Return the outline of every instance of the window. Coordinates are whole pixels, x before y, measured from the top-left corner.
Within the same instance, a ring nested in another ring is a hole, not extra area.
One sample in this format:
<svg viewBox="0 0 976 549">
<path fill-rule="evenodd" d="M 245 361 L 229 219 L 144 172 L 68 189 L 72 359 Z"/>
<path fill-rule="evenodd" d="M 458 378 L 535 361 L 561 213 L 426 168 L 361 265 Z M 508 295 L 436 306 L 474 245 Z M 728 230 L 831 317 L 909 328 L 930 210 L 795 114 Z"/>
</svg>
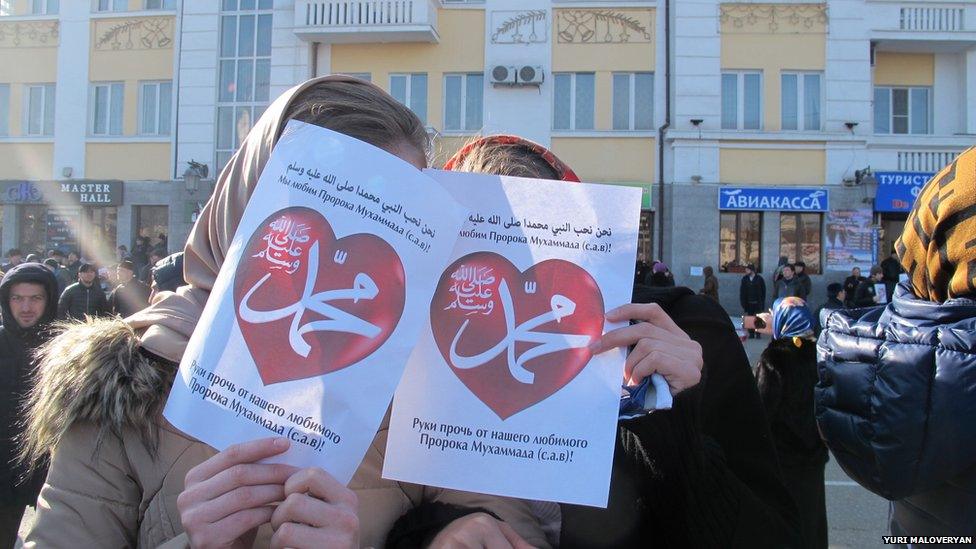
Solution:
<svg viewBox="0 0 976 549">
<path fill-rule="evenodd" d="M 781 78 L 781 130 L 795 130 L 820 131 L 822 127 L 822 112 L 821 108 L 822 86 L 822 73 L 782 73 Z"/>
<path fill-rule="evenodd" d="M 413 111 L 425 125 L 427 121 L 427 73 L 414 73 L 412 74 L 390 74 L 390 93 L 395 99 L 405 105 Z"/>
<path fill-rule="evenodd" d="M 94 7 L 96 12 L 106 12 L 111 11 L 120 12 L 128 10 L 128 4 L 129 0 L 95 0 Z"/>
<path fill-rule="evenodd" d="M 145 0 L 144 7 L 147 10 L 171 10 L 175 9 L 176 5 L 176 0 Z"/>
<path fill-rule="evenodd" d="M 90 128 L 90 134 L 96 136 L 118 136 L 122 134 L 123 103 L 124 84 L 120 83 L 92 84 Z"/>
<path fill-rule="evenodd" d="M 876 87 L 874 91 L 874 133 L 889 134 L 931 134 L 931 87 Z"/>
<path fill-rule="evenodd" d="M 818 213 L 780 213 L 780 255 L 788 258 L 790 262 L 803 261 L 806 265 L 805 271 L 809 274 L 819 274 L 821 270 L 821 235 L 822 215 Z"/>
<path fill-rule="evenodd" d="M 9 135 L 9 113 L 10 107 L 9 103 L 10 95 L 10 89 L 9 84 L 0 84 L 0 136 L 4 136 Z"/>
<path fill-rule="evenodd" d="M 722 129 L 762 129 L 762 110 L 761 106 L 762 98 L 762 73 L 754 72 L 723 72 L 721 77 L 722 95 Z"/>
<path fill-rule="evenodd" d="M 59 0 L 31 0 L 31 15 L 54 15 L 59 13 Z"/>
<path fill-rule="evenodd" d="M 590 73 L 555 73 L 554 98 L 553 129 L 560 130 L 593 130 L 594 123 L 595 73 Z"/>
<path fill-rule="evenodd" d="M 720 217 L 720 271 L 725 272 L 744 272 L 744 267 L 749 264 L 755 265 L 757 272 L 761 267 L 761 212 L 721 212 Z"/>
<path fill-rule="evenodd" d="M 649 258 L 653 257 L 652 250 L 653 246 L 654 224 L 654 211 L 643 208 L 640 213 L 638 240 L 638 257 Z"/>
<path fill-rule="evenodd" d="M 147 238 L 152 242 L 156 240 L 159 235 L 165 235 L 169 233 L 169 215 L 167 206 L 134 206 L 135 228 L 134 232 L 137 239 L 143 237 Z M 130 243 L 130 250 L 135 251 L 138 241 L 134 241 Z M 147 254 L 151 250 L 143 250 Z"/>
<path fill-rule="evenodd" d="M 272 20 L 272 0 L 222 0 L 219 49 L 216 145 L 216 168 L 219 172 L 242 142 L 258 117 L 263 113 L 269 101 L 270 86 Z"/>
<path fill-rule="evenodd" d="M 139 131 L 140 135 L 159 135 L 164 136 L 170 134 L 171 118 L 171 107 L 172 85 L 171 81 L 164 81 L 160 82 L 141 82 L 140 87 Z"/>
<path fill-rule="evenodd" d="M 480 130 L 483 125 L 483 94 L 484 78 L 482 73 L 472 73 L 468 74 L 449 74 L 444 76 L 444 101 L 445 105 L 444 120 L 444 130 Z"/>
<path fill-rule="evenodd" d="M 612 126 L 613 130 L 653 130 L 653 73 L 647 72 L 639 72 L 637 73 L 613 73 Z"/>
<path fill-rule="evenodd" d="M 26 85 L 26 107 L 25 111 L 26 117 L 25 126 L 27 136 L 53 136 L 54 132 L 55 98 L 55 84 L 50 84 Z"/>
<path fill-rule="evenodd" d="M 367 82 L 372 82 L 371 73 L 367 72 L 349 72 L 345 73 L 340 73 L 350 76 L 363 80 Z"/>
</svg>

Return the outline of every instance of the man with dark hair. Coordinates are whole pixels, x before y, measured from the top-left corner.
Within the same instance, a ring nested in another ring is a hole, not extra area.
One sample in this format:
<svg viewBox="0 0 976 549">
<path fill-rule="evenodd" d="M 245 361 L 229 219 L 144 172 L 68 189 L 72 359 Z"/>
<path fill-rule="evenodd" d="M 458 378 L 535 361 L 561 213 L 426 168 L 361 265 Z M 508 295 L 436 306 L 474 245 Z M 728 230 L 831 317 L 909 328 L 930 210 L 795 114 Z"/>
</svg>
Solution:
<svg viewBox="0 0 976 549">
<path fill-rule="evenodd" d="M 69 250 L 67 256 L 67 263 L 65 263 L 69 279 L 75 282 L 78 278 L 78 273 L 82 263 L 81 262 L 80 257 L 77 251 Z"/>
<path fill-rule="evenodd" d="M 858 286 L 865 280 L 865 277 L 861 276 L 861 271 L 859 267 L 852 267 L 851 275 L 846 278 L 843 285 L 846 297 L 845 302 L 846 307 L 850 308 L 854 307 L 854 298 Z"/>
<path fill-rule="evenodd" d="M 799 286 L 798 280 L 795 274 L 793 265 L 788 264 L 783 266 L 780 279 L 776 282 L 774 290 L 774 299 L 793 296 L 798 296 Z"/>
<path fill-rule="evenodd" d="M 108 298 L 111 311 L 123 318 L 127 317 L 148 306 L 150 292 L 150 288 L 134 277 L 135 266 L 131 260 L 126 259 L 120 262 L 117 267 L 117 278 L 118 284 Z"/>
<path fill-rule="evenodd" d="M 883 281 L 886 287 L 886 291 L 889 301 L 894 293 L 894 287 L 898 284 L 901 274 L 905 272 L 898 259 L 896 250 L 892 248 L 889 257 L 882 261 L 880 265 L 883 273 Z"/>
<path fill-rule="evenodd" d="M 34 506 L 46 473 L 45 467 L 25 478 L 25 468 L 16 464 L 17 444 L 15 439 L 19 434 L 23 420 L 21 405 L 33 381 L 34 373 L 33 353 L 47 338 L 46 328 L 55 317 L 57 298 L 57 285 L 54 275 L 44 266 L 34 263 L 23 263 L 7 272 L 0 283 L 0 312 L 3 324 L 0 328 L 0 460 L 4 464 L 0 469 L 0 548 L 14 547 L 22 517 L 27 506 Z"/>
<path fill-rule="evenodd" d="M 155 295 L 160 292 L 167 291 L 175 291 L 178 287 L 186 284 L 183 275 L 183 252 L 178 252 L 166 257 L 162 259 L 153 266 L 152 275 L 152 293 L 150 297 L 151 304 Z"/>
<path fill-rule="evenodd" d="M 158 249 L 153 249 L 149 251 L 148 258 L 148 263 L 140 271 L 139 276 L 139 280 L 150 287 L 153 281 L 152 279 L 154 266 L 165 257 Z"/>
<path fill-rule="evenodd" d="M 16 248 L 12 248 L 7 252 L 8 261 L 0 265 L 0 271 L 5 273 L 17 265 L 23 262 L 23 253 L 20 249 Z"/>
<path fill-rule="evenodd" d="M 827 285 L 827 290 L 828 300 L 817 309 L 814 319 L 815 325 L 815 332 L 818 337 L 821 330 L 821 316 L 824 311 L 843 309 L 847 308 L 845 304 L 846 298 L 846 292 L 843 285 L 835 282 Z"/>
<path fill-rule="evenodd" d="M 870 276 L 859 284 L 854 297 L 854 303 L 855 307 L 870 307 L 884 302 L 880 300 L 874 285 L 881 283 L 883 279 L 883 271 L 880 266 L 876 265 L 870 269 Z"/>
<path fill-rule="evenodd" d="M 96 271 L 94 266 L 84 262 L 78 269 L 78 281 L 67 288 L 61 296 L 58 305 L 58 319 L 82 319 L 86 316 L 101 316 L 107 314 L 108 306 L 105 294 L 99 285 L 95 283 Z"/>
<path fill-rule="evenodd" d="M 807 301 L 812 290 L 812 282 L 809 276 L 805 271 L 806 265 L 804 261 L 797 261 L 794 266 L 795 275 L 797 282 L 797 291 L 796 296 Z"/>
<path fill-rule="evenodd" d="M 740 284 L 740 304 L 742 307 L 745 315 L 755 315 L 764 311 L 765 307 L 766 288 L 765 283 L 762 277 L 757 275 L 753 264 L 746 265 L 746 273 L 743 277 Z M 749 339 L 756 339 L 760 338 L 760 334 L 753 329 L 749 329 Z"/>
</svg>

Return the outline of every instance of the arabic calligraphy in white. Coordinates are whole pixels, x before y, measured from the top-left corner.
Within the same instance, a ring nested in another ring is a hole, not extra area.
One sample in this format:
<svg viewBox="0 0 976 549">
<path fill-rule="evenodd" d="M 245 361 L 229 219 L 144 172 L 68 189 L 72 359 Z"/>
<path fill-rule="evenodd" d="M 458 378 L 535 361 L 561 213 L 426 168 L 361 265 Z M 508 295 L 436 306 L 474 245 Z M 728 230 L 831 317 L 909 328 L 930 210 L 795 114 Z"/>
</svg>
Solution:
<svg viewBox="0 0 976 549">
<path fill-rule="evenodd" d="M 270 231 L 262 238 L 267 244 L 266 249 L 253 256 L 266 258 L 271 264 L 271 269 L 283 269 L 289 274 L 293 274 L 300 268 L 301 262 L 300 258 L 303 253 L 303 247 L 298 245 L 306 243 L 311 239 L 307 234 L 308 226 L 304 224 L 295 224 L 293 220 L 286 216 L 282 216 L 269 224 Z"/>
<path fill-rule="evenodd" d="M 306 334 L 321 331 L 343 332 L 373 338 L 381 334 L 382 328 L 327 303 L 339 300 L 352 300 L 356 304 L 360 299 L 372 301 L 379 293 L 379 288 L 371 277 L 364 273 L 355 274 L 353 288 L 330 290 L 313 293 L 318 269 L 310 267 L 307 271 L 305 287 L 299 300 L 292 304 L 275 310 L 263 311 L 254 310 L 249 305 L 249 300 L 271 276 L 271 272 L 266 274 L 243 296 L 238 311 L 241 319 L 249 323 L 258 324 L 276 321 L 289 316 L 293 316 L 289 331 L 289 343 L 296 354 L 307 358 L 311 348 L 304 338 Z M 309 248 L 309 266 L 318 266 L 319 242 L 315 241 Z M 307 309 L 321 315 L 326 320 L 316 320 L 301 324 L 301 319 Z"/>
<path fill-rule="evenodd" d="M 523 367 L 525 363 L 535 358 L 560 351 L 586 347 L 590 342 L 590 336 L 579 334 L 565 334 L 532 331 L 537 327 L 554 320 L 558 323 L 563 319 L 575 313 L 576 304 L 564 295 L 554 294 L 550 300 L 550 311 L 527 320 L 519 326 L 515 324 L 513 300 L 506 280 L 502 279 L 498 289 L 506 325 L 506 336 L 488 350 L 473 356 L 462 356 L 457 351 L 457 346 L 470 321 L 466 319 L 462 324 L 452 342 L 450 349 L 451 364 L 457 369 L 471 369 L 485 364 L 505 351 L 511 375 L 518 381 L 524 384 L 533 384 L 535 375 Z M 539 344 L 516 357 L 514 345 L 518 342 L 535 343 Z"/>
<path fill-rule="evenodd" d="M 493 290 L 489 286 L 495 283 L 496 279 L 492 274 L 492 269 L 487 267 L 474 267 L 462 265 L 451 275 L 453 282 L 448 291 L 455 293 L 455 300 L 444 309 L 460 309 L 466 311 L 467 315 L 475 314 L 480 311 L 485 315 L 490 315 L 494 308 Z"/>
</svg>

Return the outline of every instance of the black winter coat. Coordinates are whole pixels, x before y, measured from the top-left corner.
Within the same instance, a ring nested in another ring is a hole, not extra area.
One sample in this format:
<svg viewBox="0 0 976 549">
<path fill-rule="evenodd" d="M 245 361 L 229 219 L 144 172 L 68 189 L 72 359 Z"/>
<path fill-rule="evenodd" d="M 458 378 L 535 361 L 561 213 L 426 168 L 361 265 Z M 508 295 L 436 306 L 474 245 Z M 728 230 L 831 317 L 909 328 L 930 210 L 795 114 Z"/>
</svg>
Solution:
<svg viewBox="0 0 976 549">
<path fill-rule="evenodd" d="M 150 288 L 138 280 L 134 278 L 126 283 L 118 285 L 111 293 L 108 299 L 109 308 L 113 313 L 125 318 L 147 307 L 149 298 L 151 292 Z"/>
<path fill-rule="evenodd" d="M 859 284 L 867 279 L 863 276 L 855 277 L 852 275 L 846 278 L 844 282 L 844 287 L 846 295 L 845 304 L 849 307 L 854 307 L 854 300 Z"/>
<path fill-rule="evenodd" d="M 67 288 L 61 296 L 57 308 L 57 318 L 62 319 L 82 319 L 86 316 L 103 316 L 109 313 L 109 306 L 104 292 L 96 280 L 91 286 L 86 286 L 80 282 L 76 282 Z"/>
<path fill-rule="evenodd" d="M 757 274 L 750 279 L 748 275 L 743 276 L 740 285 L 740 304 L 746 314 L 756 314 L 765 310 L 766 294 L 766 288 L 765 283 L 762 277 Z"/>
<path fill-rule="evenodd" d="M 875 280 L 869 278 L 862 281 L 858 286 L 854 295 L 854 307 L 873 307 L 877 305 L 874 299 L 876 297 Z"/>
<path fill-rule="evenodd" d="M 861 485 L 893 502 L 891 531 L 897 535 L 922 536 L 976 535 L 976 300 L 959 298 L 940 304 L 916 299 L 907 283 L 898 284 L 892 304 L 868 309 L 835 311 L 826 316 L 824 330 L 818 342 L 819 382 L 816 389 L 816 412 L 818 423 L 828 447 L 847 474 Z"/>
<path fill-rule="evenodd" d="M 805 272 L 796 275 L 794 277 L 797 282 L 796 296 L 807 301 L 812 290 L 812 280 Z"/>
<path fill-rule="evenodd" d="M 15 438 L 21 431 L 20 425 L 23 419 L 20 407 L 32 383 L 34 370 L 31 354 L 48 338 L 45 329 L 56 316 L 57 280 L 47 268 L 35 263 L 22 263 L 6 273 L 0 285 L 0 310 L 2 314 L 3 325 L 0 329 L 0 502 L 7 504 L 34 505 L 46 474 L 46 468 L 42 467 L 28 478 L 24 478 L 25 468 L 15 464 L 17 449 Z M 47 295 L 46 308 L 40 320 L 33 328 L 21 329 L 13 317 L 10 308 L 10 292 L 13 285 L 20 282 L 35 282 L 44 285 Z"/>
<path fill-rule="evenodd" d="M 615 448 L 608 509 L 561 504 L 560 548 L 641 547 L 800 547 L 799 521 L 795 503 L 784 485 L 766 421 L 745 352 L 724 309 L 712 299 L 694 295 L 688 288 L 641 288 L 635 289 L 634 302 L 658 302 L 680 327 L 703 346 L 704 365 L 702 383 L 676 396 L 674 408 L 619 422 Z M 390 533 L 388 548 L 420 547 L 458 514 L 457 510 L 442 509 L 440 518 L 432 509 L 421 506 L 405 514 Z"/>
<path fill-rule="evenodd" d="M 756 372 L 757 385 L 771 428 L 774 442 L 787 486 L 799 506 L 805 544 L 809 548 L 826 548 L 828 540 L 825 499 L 824 470 L 828 457 L 827 450 L 817 430 L 814 413 L 814 387 L 817 382 L 815 342 L 811 339 L 799 338 L 799 348 L 791 337 L 772 341 L 762 353 Z"/>
</svg>

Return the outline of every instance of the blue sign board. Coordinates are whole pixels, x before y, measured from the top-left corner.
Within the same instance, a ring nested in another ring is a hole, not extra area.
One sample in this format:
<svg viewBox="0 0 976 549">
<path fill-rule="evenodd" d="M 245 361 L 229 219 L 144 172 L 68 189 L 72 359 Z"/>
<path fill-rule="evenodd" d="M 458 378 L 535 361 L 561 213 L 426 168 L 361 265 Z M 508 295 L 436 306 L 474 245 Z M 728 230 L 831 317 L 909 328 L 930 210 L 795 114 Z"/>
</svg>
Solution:
<svg viewBox="0 0 976 549">
<path fill-rule="evenodd" d="M 934 174 L 918 172 L 875 172 L 874 176 L 877 181 L 877 191 L 875 199 L 875 212 L 910 212 L 916 198 L 924 185 Z"/>
<path fill-rule="evenodd" d="M 764 187 L 721 187 L 719 194 L 719 210 L 765 211 L 825 212 L 829 207 L 829 197 L 828 190 L 824 188 Z"/>
</svg>

